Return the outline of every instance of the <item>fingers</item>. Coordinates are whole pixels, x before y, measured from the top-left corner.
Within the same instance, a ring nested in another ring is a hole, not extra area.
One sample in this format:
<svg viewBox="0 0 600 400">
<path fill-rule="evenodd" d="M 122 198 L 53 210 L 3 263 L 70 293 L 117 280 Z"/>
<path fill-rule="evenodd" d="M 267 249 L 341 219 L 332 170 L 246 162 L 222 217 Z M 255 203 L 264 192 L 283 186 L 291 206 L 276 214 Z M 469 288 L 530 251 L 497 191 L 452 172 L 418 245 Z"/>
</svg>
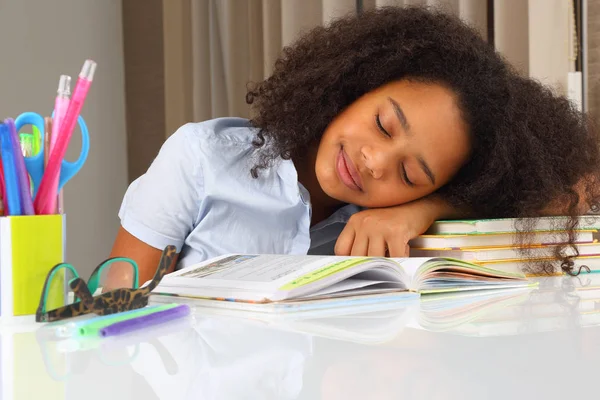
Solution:
<svg viewBox="0 0 600 400">
<path fill-rule="evenodd" d="M 334 249 L 336 255 L 341 256 L 360 256 L 383 257 L 409 257 L 409 246 L 405 240 L 398 238 L 388 241 L 381 235 L 369 236 L 365 234 L 357 234 L 355 230 L 347 226 L 339 236 Z"/>
<path fill-rule="evenodd" d="M 388 251 L 388 247 L 383 236 L 368 237 L 367 235 L 355 235 L 354 231 L 349 231 L 339 237 L 335 247 L 335 254 L 338 255 L 364 256 L 377 257 L 385 257 Z"/>
<path fill-rule="evenodd" d="M 403 240 L 393 240 L 388 243 L 389 257 L 408 257 L 410 249 L 409 245 Z"/>
<path fill-rule="evenodd" d="M 350 256 L 365 256 L 368 254 L 369 238 L 368 236 L 359 234 L 355 237 Z"/>
<path fill-rule="evenodd" d="M 347 256 L 408 257 L 410 252 L 408 241 L 414 237 L 416 232 L 421 232 L 422 224 L 418 224 L 417 228 L 414 227 L 415 223 L 411 218 L 416 218 L 413 210 L 405 207 L 399 207 L 394 209 L 374 209 L 361 211 L 353 215 L 346 224 L 335 245 L 335 255 Z"/>
<path fill-rule="evenodd" d="M 346 256 L 350 255 L 352 250 L 355 237 L 355 231 L 348 224 L 346 226 L 338 238 L 334 249 L 335 255 L 342 256 Z"/>
<path fill-rule="evenodd" d="M 387 250 L 387 245 L 382 235 L 369 238 L 368 244 L 368 251 L 366 255 L 373 257 L 385 257 Z"/>
</svg>

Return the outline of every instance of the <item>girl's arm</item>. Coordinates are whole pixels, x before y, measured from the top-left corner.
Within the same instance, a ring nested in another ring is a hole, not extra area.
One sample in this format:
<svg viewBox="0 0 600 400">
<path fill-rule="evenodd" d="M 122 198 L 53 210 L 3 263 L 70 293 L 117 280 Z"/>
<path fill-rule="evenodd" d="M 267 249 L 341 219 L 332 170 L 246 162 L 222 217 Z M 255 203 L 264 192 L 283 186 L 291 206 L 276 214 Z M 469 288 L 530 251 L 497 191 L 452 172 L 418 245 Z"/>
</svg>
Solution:
<svg viewBox="0 0 600 400">
<path fill-rule="evenodd" d="M 144 175 L 132 182 L 127 190 L 119 212 L 121 226 L 114 243 L 111 255 L 132 258 L 138 265 L 140 286 L 151 279 L 156 271 L 163 249 L 169 245 L 175 245 L 180 250 L 187 236 L 193 229 L 202 197 L 203 176 L 201 172 L 200 161 L 203 154 L 202 144 L 205 132 L 193 124 L 189 124 L 182 127 L 168 138 Z M 125 263 L 115 264 L 108 272 L 107 281 L 103 282 L 104 290 L 117 287 L 131 287 L 133 275 L 130 267 L 124 267 Z"/>
<path fill-rule="evenodd" d="M 385 208 L 364 210 L 353 215 L 337 240 L 335 251 L 337 255 L 378 256 L 404 257 L 409 255 L 408 241 L 425 232 L 435 220 L 474 218 L 474 216 L 463 210 L 456 210 L 436 194 L 399 206 Z M 580 181 L 573 189 L 579 196 L 576 213 L 585 214 L 590 211 L 591 203 L 585 187 L 594 184 L 592 178 Z M 557 199 L 540 212 L 540 216 L 545 215 L 569 215 L 569 198 L 565 196 Z"/>
<path fill-rule="evenodd" d="M 126 257 L 132 259 L 138 264 L 139 278 L 139 286 L 143 285 L 147 281 L 151 280 L 155 273 L 163 250 L 157 249 L 141 241 L 121 227 L 119 230 L 111 252 L 110 257 Z M 124 287 L 131 287 L 133 279 L 132 271 L 128 264 L 122 263 L 114 263 L 109 270 L 106 281 L 103 288 L 104 291 Z M 178 258 L 176 256 L 169 271 L 173 271 Z"/>
<path fill-rule="evenodd" d="M 349 220 L 337 241 L 335 248 L 335 255 L 404 257 L 409 255 L 408 241 L 423 233 L 431 226 L 434 221 L 441 219 L 454 219 L 467 217 L 467 213 L 456 210 L 436 195 L 432 195 L 400 206 L 384 208 L 364 210 L 353 215 Z"/>
</svg>

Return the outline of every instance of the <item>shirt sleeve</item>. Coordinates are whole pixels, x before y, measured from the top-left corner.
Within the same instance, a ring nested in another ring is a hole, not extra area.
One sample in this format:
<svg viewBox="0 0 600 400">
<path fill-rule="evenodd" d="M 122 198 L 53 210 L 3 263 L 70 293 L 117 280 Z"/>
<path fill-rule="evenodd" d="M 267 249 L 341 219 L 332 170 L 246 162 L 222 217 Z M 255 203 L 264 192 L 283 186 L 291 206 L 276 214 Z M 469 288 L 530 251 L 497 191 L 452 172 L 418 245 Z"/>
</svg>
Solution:
<svg viewBox="0 0 600 400">
<path fill-rule="evenodd" d="M 128 232 L 148 245 L 161 250 L 168 245 L 175 245 L 179 253 L 186 238 L 193 229 L 199 212 L 200 203 L 203 197 L 203 177 L 200 160 L 201 154 L 199 150 L 200 143 L 190 123 L 183 126 L 167 139 L 146 173 L 131 183 L 124 197 L 119 213 L 122 227 Z"/>
</svg>

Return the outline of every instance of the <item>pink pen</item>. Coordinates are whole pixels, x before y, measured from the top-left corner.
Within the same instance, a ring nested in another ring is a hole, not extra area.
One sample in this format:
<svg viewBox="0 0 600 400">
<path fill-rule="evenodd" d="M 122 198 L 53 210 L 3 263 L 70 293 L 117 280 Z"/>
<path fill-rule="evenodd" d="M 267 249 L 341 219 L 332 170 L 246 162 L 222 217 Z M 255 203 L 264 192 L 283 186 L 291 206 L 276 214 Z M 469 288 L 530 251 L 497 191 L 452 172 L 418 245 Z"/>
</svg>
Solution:
<svg viewBox="0 0 600 400">
<path fill-rule="evenodd" d="M 53 119 L 51 140 L 50 143 L 50 152 L 54 149 L 59 133 L 60 126 L 66 114 L 70 101 L 69 97 L 70 95 L 70 87 L 71 77 L 67 75 L 60 75 L 59 84 L 55 101 L 55 105 Z"/>
<path fill-rule="evenodd" d="M 80 73 L 64 118 L 60 125 L 54 148 L 51 153 L 35 199 L 34 205 L 37 215 L 44 215 L 53 214 L 56 209 L 58 182 L 60 174 L 61 164 L 64 158 L 73 131 L 91 85 L 97 64 L 91 60 L 86 60 Z"/>
<path fill-rule="evenodd" d="M 61 75 L 59 81 L 57 92 L 57 96 L 55 100 L 55 104 L 52 127 L 52 133 L 50 138 L 49 153 L 54 149 L 59 133 L 60 126 L 66 114 L 70 101 L 69 97 L 70 95 L 70 89 L 71 77 L 67 75 Z M 57 197 L 59 197 L 58 201 L 59 205 L 58 210 L 53 210 L 52 213 L 61 213 L 60 206 L 62 194 L 62 190 Z M 56 183 L 53 183 L 53 187 L 58 187 L 58 181 L 59 177 L 56 178 Z"/>
</svg>

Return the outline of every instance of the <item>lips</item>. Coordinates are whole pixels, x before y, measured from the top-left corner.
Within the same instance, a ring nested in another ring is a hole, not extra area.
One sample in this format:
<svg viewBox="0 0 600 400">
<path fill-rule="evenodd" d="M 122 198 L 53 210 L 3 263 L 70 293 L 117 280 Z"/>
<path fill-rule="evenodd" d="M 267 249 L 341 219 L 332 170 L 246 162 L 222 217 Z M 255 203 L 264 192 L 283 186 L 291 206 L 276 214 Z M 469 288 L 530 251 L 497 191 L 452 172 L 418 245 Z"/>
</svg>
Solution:
<svg viewBox="0 0 600 400">
<path fill-rule="evenodd" d="M 358 172 L 349 156 L 344 152 L 343 147 L 338 154 L 336 162 L 336 166 L 337 172 L 341 181 L 350 189 L 358 191 L 362 191 L 362 183 Z"/>
</svg>

